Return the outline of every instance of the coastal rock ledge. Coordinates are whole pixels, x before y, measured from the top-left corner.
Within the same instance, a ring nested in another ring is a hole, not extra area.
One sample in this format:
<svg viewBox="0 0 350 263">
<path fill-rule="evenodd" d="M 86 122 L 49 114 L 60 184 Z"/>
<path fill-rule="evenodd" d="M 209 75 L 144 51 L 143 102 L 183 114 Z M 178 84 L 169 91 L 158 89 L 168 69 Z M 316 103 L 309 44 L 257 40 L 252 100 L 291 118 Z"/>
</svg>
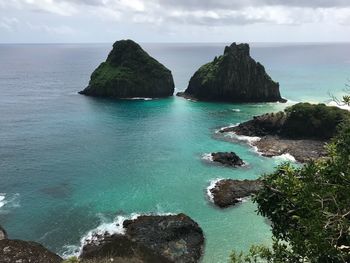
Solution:
<svg viewBox="0 0 350 263">
<path fill-rule="evenodd" d="M 138 44 L 131 40 L 122 40 L 114 43 L 112 51 L 109 54 L 106 61 L 100 64 L 98 68 L 92 73 L 88 87 L 78 93 L 98 97 L 123 98 L 159 98 L 172 96 L 174 91 L 174 81 L 170 70 L 146 53 Z"/>
<path fill-rule="evenodd" d="M 57 255 L 51 252 L 38 243 L 26 241 L 18 240 L 2 239 L 4 240 L 0 240 L 0 262 L 3 263 L 45 263 L 60 263 L 64 260 Z"/>
<path fill-rule="evenodd" d="M 287 102 L 281 97 L 279 89 L 279 83 L 272 80 L 265 70 L 264 66 L 254 60 L 250 55 L 250 48 L 248 44 L 238 44 L 234 43 L 229 46 L 226 46 L 223 55 L 215 58 L 213 61 L 204 65 L 197 70 L 190 80 L 188 87 L 185 92 L 178 92 L 176 95 L 195 100 L 214 101 L 239 102 Z"/>
<path fill-rule="evenodd" d="M 261 184 L 259 180 L 241 180 L 225 179 L 217 181 L 213 188 L 209 189 L 212 195 L 214 203 L 221 208 L 226 208 L 230 206 L 233 206 L 238 203 L 241 202 L 242 198 L 247 197 L 251 195 L 256 193 L 260 188 Z"/>
<path fill-rule="evenodd" d="M 232 132 L 239 136 L 261 137 L 260 140 L 252 142 L 252 145 L 257 147 L 259 151 L 263 156 L 270 157 L 288 154 L 292 155 L 297 161 L 302 163 L 324 157 L 326 153 L 325 145 L 330 139 L 336 135 L 340 125 L 350 122 L 350 113 L 345 110 L 320 104 L 299 103 L 287 108 L 282 112 L 263 114 L 265 115 L 255 116 L 250 120 L 233 127 L 221 128 L 220 133 Z"/>
<path fill-rule="evenodd" d="M 80 257 L 83 259 L 94 259 L 110 257 L 116 257 L 132 259 L 137 259 L 147 263 L 160 262 L 160 263 L 175 262 L 187 263 L 198 262 L 203 254 L 204 244 L 204 237 L 203 232 L 197 223 L 185 214 L 179 214 L 177 215 L 156 216 L 144 215 L 132 220 L 124 220 L 123 225 L 125 232 L 122 234 L 105 234 L 101 236 L 95 236 L 84 246 Z"/>
</svg>

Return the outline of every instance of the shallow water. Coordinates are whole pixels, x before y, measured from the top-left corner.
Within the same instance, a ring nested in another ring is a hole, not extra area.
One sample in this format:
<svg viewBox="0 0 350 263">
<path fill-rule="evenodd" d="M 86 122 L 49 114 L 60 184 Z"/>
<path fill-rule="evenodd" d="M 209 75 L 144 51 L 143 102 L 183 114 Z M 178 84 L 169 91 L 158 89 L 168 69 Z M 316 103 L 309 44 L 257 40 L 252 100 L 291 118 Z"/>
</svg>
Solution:
<svg viewBox="0 0 350 263">
<path fill-rule="evenodd" d="M 133 213 L 186 213 L 200 224 L 206 236 L 206 251 L 203 262 L 226 262 L 231 249 L 247 249 L 252 243 L 270 243 L 270 231 L 265 219 L 255 214 L 256 207 L 250 200 L 230 209 L 221 210 L 214 207 L 206 195 L 206 189 L 212 180 L 219 178 L 253 179 L 264 173 L 272 171 L 274 166 L 288 158 L 266 158 L 259 155 L 244 142 L 230 142 L 214 133 L 220 127 L 238 123 L 260 114 L 281 109 L 287 105 L 274 103 L 262 104 L 227 104 L 192 102 L 176 97 L 158 100 L 117 101 L 85 97 L 75 93 L 87 85 L 91 71 L 106 57 L 111 44 L 78 45 L 0 45 L 0 224 L 6 229 L 10 237 L 38 241 L 58 253 L 70 252 L 79 245 L 81 238 L 90 230 L 106 222 L 111 222 L 117 215 L 128 216 Z M 292 44 L 253 44 L 251 52 L 256 59 L 264 64 L 271 77 L 280 82 L 282 95 L 295 102 L 307 100 L 324 102 L 329 100 L 329 92 L 338 93 L 344 86 L 350 71 L 350 44 Z M 177 90 L 184 90 L 195 69 L 223 51 L 223 44 L 144 44 L 145 49 L 173 71 Z M 201 158 L 212 151 L 234 151 L 250 165 L 242 168 L 233 169 L 211 164 Z"/>
</svg>

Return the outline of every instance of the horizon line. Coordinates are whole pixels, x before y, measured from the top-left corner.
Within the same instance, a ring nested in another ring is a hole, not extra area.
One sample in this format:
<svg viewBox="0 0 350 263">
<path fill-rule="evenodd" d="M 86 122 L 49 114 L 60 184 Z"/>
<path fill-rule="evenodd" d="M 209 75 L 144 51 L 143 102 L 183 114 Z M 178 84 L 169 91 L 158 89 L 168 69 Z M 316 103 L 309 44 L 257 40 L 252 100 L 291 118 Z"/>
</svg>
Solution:
<svg viewBox="0 0 350 263">
<path fill-rule="evenodd" d="M 214 42 L 207 41 L 197 42 L 193 41 L 183 42 L 169 42 L 161 41 L 157 42 L 151 41 L 134 41 L 136 42 L 144 44 L 223 44 L 236 42 L 237 43 L 263 44 L 350 44 L 350 41 L 289 41 L 291 42 L 285 41 L 230 41 L 220 41 Z M 0 45 L 26 45 L 55 44 L 110 44 L 115 42 L 118 41 L 117 39 L 116 41 L 106 42 L 0 42 Z M 129 38 L 123 38 L 126 39 L 131 39 Z M 124 39 L 119 39 L 122 40 Z"/>
</svg>

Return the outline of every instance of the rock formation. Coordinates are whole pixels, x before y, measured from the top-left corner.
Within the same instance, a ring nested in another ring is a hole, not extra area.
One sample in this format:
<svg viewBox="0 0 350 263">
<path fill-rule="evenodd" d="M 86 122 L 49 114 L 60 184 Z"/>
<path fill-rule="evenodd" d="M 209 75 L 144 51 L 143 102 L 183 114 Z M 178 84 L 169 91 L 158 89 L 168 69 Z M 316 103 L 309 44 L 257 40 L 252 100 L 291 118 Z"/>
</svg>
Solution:
<svg viewBox="0 0 350 263">
<path fill-rule="evenodd" d="M 197 100 L 214 101 L 241 102 L 277 102 L 275 101 L 286 102 L 281 97 L 278 83 L 273 81 L 265 71 L 264 66 L 250 57 L 250 49 L 248 44 L 238 44 L 234 43 L 229 46 L 226 46 L 223 55 L 204 65 L 197 70 L 190 80 L 188 87 L 185 92 L 176 94 L 178 95 Z"/>
<path fill-rule="evenodd" d="M 98 68 L 92 73 L 88 87 L 78 93 L 98 97 L 125 98 L 143 97 L 154 98 L 158 98 L 172 96 L 174 91 L 174 84 L 171 72 L 164 66 L 144 51 L 138 44 L 131 40 L 122 40 L 114 43 L 112 51 L 109 54 L 106 61 L 100 64 Z"/>
<path fill-rule="evenodd" d="M 284 112 L 270 113 L 253 117 L 253 119 L 234 127 L 224 128 L 219 131 L 222 133 L 229 132 L 233 132 L 238 135 L 263 137 L 261 139 L 252 143 L 253 145 L 258 147 L 259 151 L 265 156 L 271 157 L 289 153 L 299 162 L 305 162 L 311 159 L 316 159 L 320 157 L 325 156 L 326 152 L 324 148 L 325 143 L 333 137 L 336 133 L 340 124 L 350 121 L 350 112 L 335 107 L 331 107 L 321 104 L 299 103 L 287 108 Z"/>
<path fill-rule="evenodd" d="M 240 202 L 242 198 L 247 197 L 257 192 L 261 186 L 260 182 L 257 180 L 242 180 L 224 179 L 219 181 L 218 181 L 212 189 L 209 189 L 213 196 L 213 200 L 216 205 L 222 208 L 224 208 L 235 205 L 235 204 Z"/>
<path fill-rule="evenodd" d="M 38 243 L 19 240 L 2 239 L 4 240 L 0 240 L 0 263 L 14 263 L 18 262 L 25 263 L 39 263 L 43 262 L 48 263 L 60 263 L 64 260 L 57 255 L 51 252 Z"/>
<path fill-rule="evenodd" d="M 162 216 L 139 216 L 137 219 L 124 221 L 123 226 L 125 230 L 125 234 L 120 234 L 97 236 L 91 241 L 83 247 L 82 253 L 80 257 L 83 259 L 112 257 L 131 258 L 141 258 L 143 262 L 184 262 L 182 263 L 198 262 L 202 256 L 204 243 L 204 237 L 201 229 L 195 221 L 183 214 Z"/>
<path fill-rule="evenodd" d="M 236 166 L 240 166 L 244 165 L 244 163 L 242 159 L 236 154 L 233 152 L 216 152 L 218 153 L 213 153 L 211 154 L 213 162 L 218 162 L 224 165 L 236 167 Z"/>
</svg>

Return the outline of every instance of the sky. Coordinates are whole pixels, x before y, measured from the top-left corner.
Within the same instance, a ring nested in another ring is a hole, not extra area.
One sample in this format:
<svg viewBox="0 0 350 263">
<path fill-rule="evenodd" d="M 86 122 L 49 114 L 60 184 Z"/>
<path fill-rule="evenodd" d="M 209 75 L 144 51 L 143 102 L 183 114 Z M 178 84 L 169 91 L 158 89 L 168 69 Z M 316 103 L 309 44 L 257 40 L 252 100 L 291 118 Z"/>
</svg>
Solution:
<svg viewBox="0 0 350 263">
<path fill-rule="evenodd" d="M 0 0 L 0 43 L 92 43 L 101 42 L 105 43 L 128 38 L 141 42 L 300 42 L 350 42 L 350 0 Z"/>
</svg>

